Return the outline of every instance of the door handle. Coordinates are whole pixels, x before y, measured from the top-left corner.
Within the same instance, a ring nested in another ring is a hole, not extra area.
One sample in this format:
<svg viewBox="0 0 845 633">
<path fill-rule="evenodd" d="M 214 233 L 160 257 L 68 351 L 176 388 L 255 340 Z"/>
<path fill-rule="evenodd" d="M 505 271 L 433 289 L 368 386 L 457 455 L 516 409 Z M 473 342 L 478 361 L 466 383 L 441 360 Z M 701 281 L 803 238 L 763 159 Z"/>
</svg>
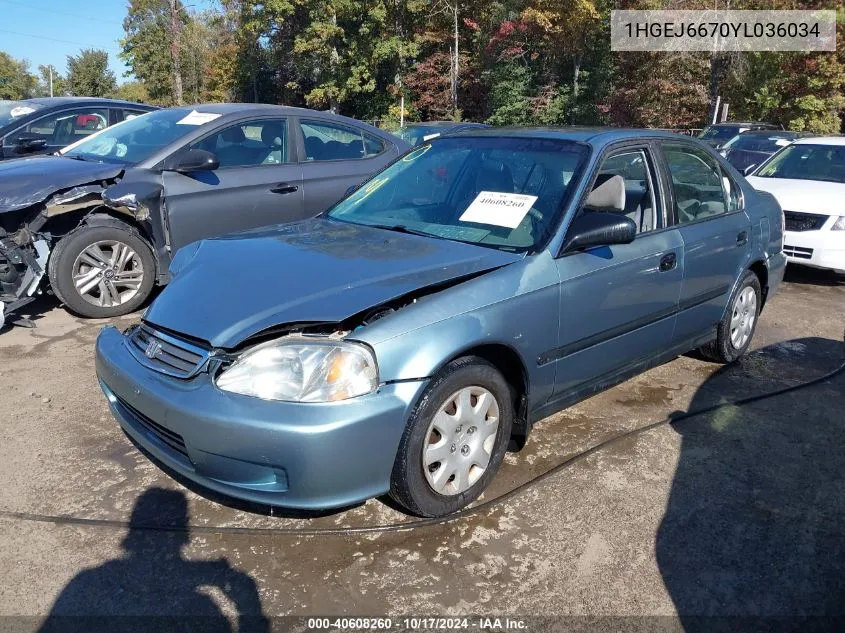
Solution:
<svg viewBox="0 0 845 633">
<path fill-rule="evenodd" d="M 743 231 L 737 235 L 736 242 L 736 246 L 741 246 L 746 244 L 748 240 L 748 237 L 747 232 Z"/>
<path fill-rule="evenodd" d="M 286 194 L 295 192 L 298 190 L 298 186 L 293 184 L 287 183 L 280 183 L 270 189 L 271 193 Z"/>
<path fill-rule="evenodd" d="M 660 260 L 659 267 L 659 272 L 666 272 L 674 269 L 677 263 L 677 258 L 675 253 L 671 252 L 663 255 Z"/>
</svg>

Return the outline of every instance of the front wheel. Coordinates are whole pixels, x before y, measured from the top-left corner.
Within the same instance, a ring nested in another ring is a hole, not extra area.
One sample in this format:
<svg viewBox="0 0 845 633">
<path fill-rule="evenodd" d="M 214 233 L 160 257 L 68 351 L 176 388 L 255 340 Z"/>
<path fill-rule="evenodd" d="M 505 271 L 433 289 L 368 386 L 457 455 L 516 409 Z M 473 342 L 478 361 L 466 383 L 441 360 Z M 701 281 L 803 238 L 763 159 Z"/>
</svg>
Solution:
<svg viewBox="0 0 845 633">
<path fill-rule="evenodd" d="M 57 297 L 73 312 L 81 316 L 91 318 L 109 318 L 127 314 L 139 308 L 151 293 L 154 284 L 156 265 L 151 250 L 144 240 L 129 227 L 123 228 L 112 225 L 99 226 L 84 226 L 74 231 L 59 241 L 51 256 L 48 271 L 52 288 Z"/>
<path fill-rule="evenodd" d="M 477 498 L 486 488 L 501 465 L 509 440 L 514 413 L 512 389 L 500 372 L 491 363 L 476 357 L 465 357 L 450 363 L 432 380 L 409 419 L 396 457 L 391 480 L 391 497 L 411 512 L 421 516 L 444 516 L 459 510 Z"/>
</svg>

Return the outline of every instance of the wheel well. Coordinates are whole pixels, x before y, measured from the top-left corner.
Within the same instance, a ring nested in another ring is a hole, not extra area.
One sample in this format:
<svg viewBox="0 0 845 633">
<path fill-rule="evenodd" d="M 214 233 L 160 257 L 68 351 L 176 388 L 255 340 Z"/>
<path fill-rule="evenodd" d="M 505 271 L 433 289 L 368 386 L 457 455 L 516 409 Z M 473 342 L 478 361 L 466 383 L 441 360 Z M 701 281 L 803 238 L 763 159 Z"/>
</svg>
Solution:
<svg viewBox="0 0 845 633">
<path fill-rule="evenodd" d="M 110 224 L 115 225 L 119 222 L 123 226 L 130 227 L 151 246 L 151 250 L 155 253 L 150 236 L 145 228 L 125 215 L 111 210 L 105 207 L 94 207 L 61 214 L 49 218 L 43 230 L 52 233 L 55 239 L 59 239 L 84 224 Z"/>
<path fill-rule="evenodd" d="M 760 283 L 762 295 L 761 300 L 761 310 L 765 305 L 768 293 L 768 269 L 763 261 L 759 260 L 751 264 L 749 268 L 757 277 Z"/>
<path fill-rule="evenodd" d="M 485 344 L 465 350 L 447 362 L 451 362 L 459 358 L 469 356 L 476 356 L 484 359 L 496 367 L 502 374 L 512 389 L 515 417 L 512 431 L 511 448 L 515 450 L 522 448 L 530 428 L 527 422 L 529 383 L 527 370 L 519 354 L 511 348 L 502 344 Z"/>
</svg>

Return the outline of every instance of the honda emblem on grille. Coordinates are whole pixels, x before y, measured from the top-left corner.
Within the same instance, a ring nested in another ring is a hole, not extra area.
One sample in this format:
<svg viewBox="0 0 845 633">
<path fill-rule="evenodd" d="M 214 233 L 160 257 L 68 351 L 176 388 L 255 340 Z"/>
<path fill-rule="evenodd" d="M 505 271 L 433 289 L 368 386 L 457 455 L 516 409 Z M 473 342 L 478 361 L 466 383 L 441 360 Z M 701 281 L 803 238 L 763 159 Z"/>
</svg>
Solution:
<svg viewBox="0 0 845 633">
<path fill-rule="evenodd" d="M 144 353 L 146 357 L 150 359 L 154 359 L 161 351 L 162 347 L 160 343 L 154 339 L 151 339 L 148 343 Z"/>
</svg>

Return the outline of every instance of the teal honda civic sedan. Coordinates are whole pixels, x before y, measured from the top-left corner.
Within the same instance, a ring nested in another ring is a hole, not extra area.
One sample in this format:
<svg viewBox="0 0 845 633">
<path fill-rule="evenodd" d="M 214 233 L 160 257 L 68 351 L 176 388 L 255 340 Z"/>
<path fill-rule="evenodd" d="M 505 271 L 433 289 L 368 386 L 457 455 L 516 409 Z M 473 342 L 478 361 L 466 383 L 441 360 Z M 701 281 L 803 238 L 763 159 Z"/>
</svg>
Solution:
<svg viewBox="0 0 845 633">
<path fill-rule="evenodd" d="M 137 323 L 123 332 L 105 327 L 96 345 L 96 372 L 114 415 L 127 435 L 155 461 L 206 489 L 232 497 L 275 506 L 309 509 L 339 508 L 387 493 L 412 514 L 442 517 L 475 500 L 493 479 L 508 448 L 523 444 L 535 422 L 628 377 L 696 348 L 715 362 L 733 362 L 747 351 L 764 304 L 777 288 L 784 272 L 783 213 L 772 195 L 754 190 L 734 168 L 701 141 L 655 131 L 594 129 L 520 130 L 486 129 L 432 139 L 408 152 L 317 218 L 192 243 L 178 251 L 171 264 L 172 281 Z"/>
</svg>

